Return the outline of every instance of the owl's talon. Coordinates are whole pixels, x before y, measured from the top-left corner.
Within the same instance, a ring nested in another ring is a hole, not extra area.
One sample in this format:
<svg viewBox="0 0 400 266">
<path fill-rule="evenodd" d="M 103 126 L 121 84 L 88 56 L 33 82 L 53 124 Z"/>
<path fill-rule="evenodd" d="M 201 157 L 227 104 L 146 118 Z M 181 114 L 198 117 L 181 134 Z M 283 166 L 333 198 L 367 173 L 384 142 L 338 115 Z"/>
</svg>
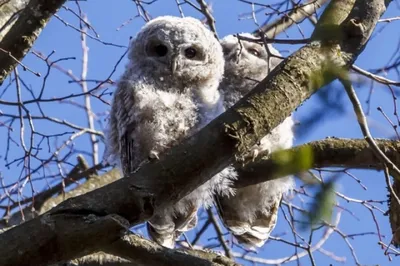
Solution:
<svg viewBox="0 0 400 266">
<path fill-rule="evenodd" d="M 252 162 L 254 162 L 258 155 L 259 154 L 259 150 L 257 149 L 253 149 L 255 150 L 252 150 L 251 154 L 252 158 Z"/>
<path fill-rule="evenodd" d="M 155 160 L 159 160 L 159 157 L 158 152 L 154 151 L 150 151 L 149 158 L 149 160 L 153 161 Z"/>
</svg>

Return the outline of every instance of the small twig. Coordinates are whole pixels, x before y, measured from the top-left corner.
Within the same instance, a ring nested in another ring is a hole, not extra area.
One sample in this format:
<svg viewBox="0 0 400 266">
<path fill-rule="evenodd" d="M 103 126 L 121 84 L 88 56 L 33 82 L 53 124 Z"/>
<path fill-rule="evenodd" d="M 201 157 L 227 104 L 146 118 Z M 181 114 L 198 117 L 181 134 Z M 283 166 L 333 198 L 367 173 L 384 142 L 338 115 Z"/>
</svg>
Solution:
<svg viewBox="0 0 400 266">
<path fill-rule="evenodd" d="M 259 34 L 260 31 L 264 33 L 266 37 L 272 37 L 276 36 L 290 27 L 294 24 L 302 21 L 306 18 L 311 16 L 322 6 L 328 1 L 326 0 L 311 0 L 306 3 L 297 7 L 292 9 L 288 14 L 285 14 L 280 18 L 269 24 L 262 25 L 261 27 L 254 32 L 254 34 Z"/>
<path fill-rule="evenodd" d="M 395 17 L 383 19 L 379 19 L 378 22 L 384 22 L 389 23 L 393 21 L 400 20 L 400 16 Z"/>
<path fill-rule="evenodd" d="M 390 196 L 395 198 L 396 201 L 398 206 L 400 206 L 400 201 L 397 195 L 394 190 L 390 180 L 390 177 L 389 172 L 387 167 L 385 166 L 384 170 L 385 180 L 388 188 L 390 192 Z M 389 255 L 388 252 L 388 251 L 390 247 L 391 243 L 393 243 L 393 239 L 394 239 L 396 234 L 395 231 L 392 235 L 392 239 L 391 240 L 387 246 L 385 250 L 384 254 Z M 382 242 L 382 241 L 383 240 L 379 241 Z M 389 257 L 390 259 L 390 256 Z"/>
<path fill-rule="evenodd" d="M 400 252 L 396 249 L 392 247 L 391 246 L 384 243 L 380 241 L 379 243 L 378 241 L 378 244 L 385 248 L 387 248 L 387 250 L 392 250 L 390 251 L 394 252 L 395 255 L 398 256 L 400 255 Z"/>
<path fill-rule="evenodd" d="M 84 34 L 89 38 L 101 43 L 108 46 L 112 46 L 120 48 L 127 48 L 126 46 L 112 43 L 110 42 L 106 42 L 95 36 L 93 36 L 85 31 L 84 33 L 82 30 L 74 26 L 67 22 L 59 16 L 56 14 L 54 14 L 55 19 L 56 18 L 67 27 L 69 27 L 78 32 L 82 34 Z"/>
<path fill-rule="evenodd" d="M 82 32 L 81 35 L 82 59 L 82 63 L 81 80 L 87 80 L 88 62 L 88 51 L 89 49 L 87 45 L 86 38 L 86 33 L 88 28 L 83 26 L 84 23 L 81 23 L 80 28 Z M 82 89 L 82 93 L 85 93 L 84 97 L 88 126 L 91 130 L 95 130 L 94 119 L 91 103 L 91 96 L 88 92 L 87 82 L 81 82 L 80 84 Z M 90 134 L 91 145 L 92 151 L 92 156 L 93 164 L 96 165 L 99 163 L 99 156 L 98 151 L 99 153 L 98 141 L 96 135 Z M 80 14 L 83 22 L 87 23 L 87 16 L 84 14 Z"/>
<path fill-rule="evenodd" d="M 217 221 L 216 220 L 211 208 L 207 209 L 207 211 L 209 218 L 209 219 L 213 225 L 217 235 L 218 239 L 221 244 L 221 245 L 225 252 L 225 254 L 227 257 L 232 259 L 233 257 L 233 255 L 230 249 L 227 245 L 223 236 L 223 233 Z"/>
<path fill-rule="evenodd" d="M 266 42 L 269 43 L 288 44 L 304 44 L 309 42 L 310 40 L 309 38 L 301 39 L 281 39 L 269 38 L 265 37 L 261 38 L 254 37 L 254 38 L 243 36 L 237 34 L 239 39 L 244 40 L 251 42 L 262 43 Z"/>
<path fill-rule="evenodd" d="M 395 132 L 396 135 L 398 140 L 400 140 L 400 136 L 398 130 L 397 131 L 398 125 L 395 125 L 383 110 L 382 107 L 377 107 L 377 109 L 384 117 L 392 127 Z"/>
<path fill-rule="evenodd" d="M 308 244 L 308 248 L 307 246 L 306 250 L 309 256 L 310 260 L 312 266 L 316 266 L 314 257 L 313 256 L 311 249 L 312 245 L 312 239 L 314 230 L 312 229 L 310 233 Z"/>
<path fill-rule="evenodd" d="M 211 223 L 210 219 L 207 219 L 207 220 L 203 225 L 201 229 L 196 233 L 196 235 L 191 244 L 193 247 L 196 244 L 204 232 L 206 231 L 208 227 Z"/>
<path fill-rule="evenodd" d="M 182 18 L 185 17 L 181 6 L 182 4 L 179 0 L 175 0 L 176 3 L 180 14 Z"/>
<path fill-rule="evenodd" d="M 390 80 L 386 78 L 373 74 L 355 65 L 352 65 L 351 68 L 352 69 L 356 72 L 360 74 L 370 78 L 382 84 L 389 85 L 400 86 L 400 81 L 396 81 Z"/>
<path fill-rule="evenodd" d="M 215 37 L 218 39 L 218 36 L 215 24 L 215 20 L 210 11 L 209 5 L 203 0 L 197 0 L 198 4 L 199 3 L 201 10 L 201 11 L 204 15 L 206 17 L 208 26 L 209 26 L 211 31 L 213 32 Z"/>
<path fill-rule="evenodd" d="M 5 53 L 16 62 L 24 69 L 22 70 L 28 71 L 37 76 L 37 77 L 41 77 L 41 74 L 38 72 L 36 72 L 32 70 L 28 67 L 25 65 L 15 57 L 10 53 L 12 52 L 9 52 L 0 47 L 0 52 L 1 50 L 4 54 Z"/>
</svg>

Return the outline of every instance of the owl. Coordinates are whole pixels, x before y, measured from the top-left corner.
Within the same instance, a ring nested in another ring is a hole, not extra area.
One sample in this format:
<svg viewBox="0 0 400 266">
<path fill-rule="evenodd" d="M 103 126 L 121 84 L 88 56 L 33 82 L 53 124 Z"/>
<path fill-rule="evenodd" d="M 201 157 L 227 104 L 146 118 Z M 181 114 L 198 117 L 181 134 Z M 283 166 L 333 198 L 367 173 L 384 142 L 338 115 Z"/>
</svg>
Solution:
<svg viewBox="0 0 400 266">
<path fill-rule="evenodd" d="M 260 247 L 265 243 L 276 224 L 277 220 L 278 210 L 283 194 L 287 192 L 293 188 L 294 182 L 292 177 L 286 177 L 269 181 L 255 185 L 237 189 L 234 196 L 222 196 L 220 195 L 216 197 L 216 205 L 220 215 L 225 225 L 233 234 L 239 242 L 251 248 Z M 280 63 L 281 59 L 274 57 L 270 57 L 264 45 L 249 41 L 239 40 L 235 35 L 229 35 L 220 42 L 223 47 L 225 62 L 225 77 L 219 86 L 224 98 L 224 107 L 229 108 L 256 86 L 258 82 L 264 79 L 272 69 Z M 294 137 L 292 128 L 294 124 L 292 117 L 288 117 L 284 122 L 274 129 L 267 135 L 256 145 L 251 149 L 254 155 L 261 151 L 266 151 L 270 152 L 280 149 L 285 149 L 292 146 Z M 269 52 L 275 55 L 279 55 L 278 51 L 274 49 L 271 45 L 268 45 Z M 252 38 L 253 36 L 249 34 L 241 34 L 241 36 Z"/>
<path fill-rule="evenodd" d="M 143 164 L 157 159 L 170 148 L 199 130 L 223 111 L 223 102 L 217 87 L 223 78 L 224 60 L 221 45 L 213 35 L 199 20 L 188 17 L 183 18 L 164 16 L 152 20 L 145 25 L 131 42 L 128 54 L 129 61 L 114 94 L 107 133 L 108 144 L 107 149 L 109 157 L 113 158 L 122 170 L 123 175 L 127 176 Z M 224 191 L 230 182 L 220 173 L 175 204 L 161 210 L 157 209 L 147 225 L 150 237 L 161 245 L 172 248 L 180 234 L 194 227 L 197 222 L 197 211 L 199 207 L 212 201 L 214 192 Z M 227 176 L 230 170 L 224 170 Z"/>
</svg>

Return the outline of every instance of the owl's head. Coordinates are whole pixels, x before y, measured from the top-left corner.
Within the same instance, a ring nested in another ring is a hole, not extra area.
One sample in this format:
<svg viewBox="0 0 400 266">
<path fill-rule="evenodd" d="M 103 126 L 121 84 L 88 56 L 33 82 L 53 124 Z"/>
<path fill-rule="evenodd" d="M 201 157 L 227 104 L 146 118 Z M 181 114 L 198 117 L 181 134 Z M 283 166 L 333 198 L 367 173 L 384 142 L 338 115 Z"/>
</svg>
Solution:
<svg viewBox="0 0 400 266">
<path fill-rule="evenodd" d="M 176 84 L 176 82 L 185 86 L 191 86 L 195 84 L 207 83 L 216 79 L 218 83 L 222 77 L 224 69 L 224 60 L 221 46 L 218 41 L 214 36 L 199 20 L 188 17 L 183 18 L 168 16 L 163 16 L 152 20 L 144 26 L 132 42 L 129 57 L 133 63 L 137 65 L 155 78 L 166 79 Z"/>
<path fill-rule="evenodd" d="M 221 46 L 222 44 L 225 60 L 225 77 L 239 77 L 243 80 L 247 78 L 248 83 L 255 83 L 248 79 L 260 81 L 267 76 L 268 73 L 281 62 L 281 59 L 274 57 L 270 57 L 264 45 L 259 43 L 254 42 L 241 39 L 234 35 L 229 35 L 221 40 Z M 269 51 L 275 55 L 280 55 L 278 51 L 270 45 L 268 45 Z M 254 36 L 249 33 L 241 33 L 240 36 L 254 39 Z M 247 91 L 251 90 L 252 86 L 248 86 Z"/>
</svg>

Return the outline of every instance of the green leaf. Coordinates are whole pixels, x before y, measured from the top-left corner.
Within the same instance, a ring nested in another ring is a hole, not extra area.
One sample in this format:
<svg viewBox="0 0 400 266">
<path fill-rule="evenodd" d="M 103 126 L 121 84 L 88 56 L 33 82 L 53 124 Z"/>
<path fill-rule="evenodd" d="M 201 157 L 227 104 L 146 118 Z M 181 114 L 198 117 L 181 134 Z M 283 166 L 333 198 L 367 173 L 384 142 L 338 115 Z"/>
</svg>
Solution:
<svg viewBox="0 0 400 266">
<path fill-rule="evenodd" d="M 277 176 L 283 176 L 289 173 L 299 173 L 307 170 L 311 168 L 313 164 L 313 149 L 309 146 L 301 146 L 300 148 L 292 150 L 281 150 L 273 153 L 271 158 L 278 166 Z"/>
<path fill-rule="evenodd" d="M 335 202 L 335 184 L 333 180 L 329 182 L 320 184 L 320 189 L 317 193 L 310 209 L 308 216 L 309 224 L 312 226 L 316 224 L 322 220 L 329 222 L 331 220 L 333 209 Z M 303 229 L 306 229 L 307 225 L 305 225 Z"/>
</svg>

